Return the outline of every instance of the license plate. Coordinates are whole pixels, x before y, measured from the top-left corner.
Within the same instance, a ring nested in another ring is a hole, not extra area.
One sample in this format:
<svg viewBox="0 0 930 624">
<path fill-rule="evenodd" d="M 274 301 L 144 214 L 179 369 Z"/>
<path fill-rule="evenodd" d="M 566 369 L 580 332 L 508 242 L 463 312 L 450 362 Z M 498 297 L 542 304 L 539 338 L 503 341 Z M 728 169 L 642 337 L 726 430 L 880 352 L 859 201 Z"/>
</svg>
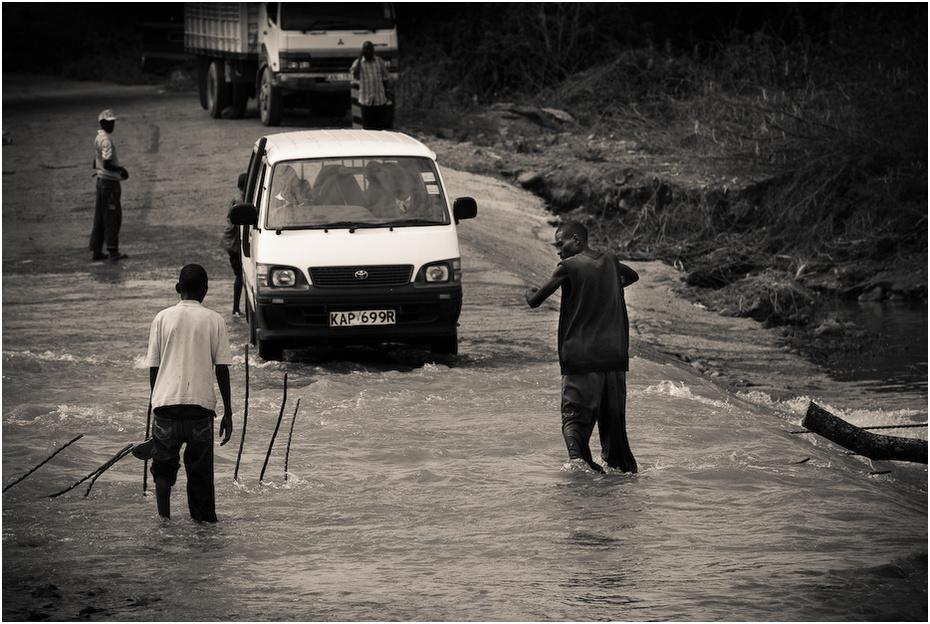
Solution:
<svg viewBox="0 0 930 624">
<path fill-rule="evenodd" d="M 370 326 L 387 325 L 396 324 L 395 314 L 395 310 L 367 310 L 363 311 L 337 311 L 329 313 L 330 327 Z"/>
<path fill-rule="evenodd" d="M 348 73 L 339 73 L 335 74 L 326 74 L 326 80 L 330 82 L 346 82 L 350 81 L 350 77 Z"/>
</svg>

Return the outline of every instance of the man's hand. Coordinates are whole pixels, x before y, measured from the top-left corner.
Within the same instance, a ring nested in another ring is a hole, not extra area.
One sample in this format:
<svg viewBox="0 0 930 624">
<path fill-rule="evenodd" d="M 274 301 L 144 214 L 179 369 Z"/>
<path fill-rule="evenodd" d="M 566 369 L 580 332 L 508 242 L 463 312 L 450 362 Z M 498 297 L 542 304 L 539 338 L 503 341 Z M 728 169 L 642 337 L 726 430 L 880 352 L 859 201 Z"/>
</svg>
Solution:
<svg viewBox="0 0 930 624">
<path fill-rule="evenodd" d="M 232 434 L 232 417 L 231 413 L 225 413 L 222 418 L 219 431 L 219 435 L 223 438 L 219 446 L 225 445 L 230 439 Z"/>
<path fill-rule="evenodd" d="M 119 172 L 121 176 L 122 179 L 124 180 L 128 179 L 129 175 L 128 171 L 123 167 L 120 167 L 120 171 Z"/>
<path fill-rule="evenodd" d="M 535 295 L 540 289 L 537 287 L 530 287 L 525 293 L 525 298 L 528 304 L 532 305 L 532 300 Z"/>
</svg>

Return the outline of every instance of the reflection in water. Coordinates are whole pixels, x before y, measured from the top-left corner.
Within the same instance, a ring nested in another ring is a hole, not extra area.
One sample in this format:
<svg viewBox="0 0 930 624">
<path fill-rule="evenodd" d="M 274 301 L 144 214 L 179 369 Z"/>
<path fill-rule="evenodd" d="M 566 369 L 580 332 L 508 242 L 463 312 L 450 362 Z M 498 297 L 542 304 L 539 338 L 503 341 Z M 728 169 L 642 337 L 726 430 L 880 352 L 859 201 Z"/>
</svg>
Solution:
<svg viewBox="0 0 930 624">
<path fill-rule="evenodd" d="M 868 331 L 875 341 L 875 348 L 868 350 L 867 355 L 833 366 L 833 376 L 839 381 L 864 381 L 870 389 L 881 392 L 920 390 L 926 392 L 928 375 L 928 326 L 927 303 L 918 301 L 880 302 L 834 301 L 820 313 L 825 318 L 834 318 L 842 322 L 850 322 Z"/>
</svg>

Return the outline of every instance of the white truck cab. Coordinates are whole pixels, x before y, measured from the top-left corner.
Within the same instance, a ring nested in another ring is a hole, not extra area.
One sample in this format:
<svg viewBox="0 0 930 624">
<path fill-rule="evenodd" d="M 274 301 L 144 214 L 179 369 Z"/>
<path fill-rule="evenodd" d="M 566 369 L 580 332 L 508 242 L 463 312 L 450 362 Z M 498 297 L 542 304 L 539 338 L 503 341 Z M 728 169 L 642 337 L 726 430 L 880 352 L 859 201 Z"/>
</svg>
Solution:
<svg viewBox="0 0 930 624">
<path fill-rule="evenodd" d="M 251 341 L 264 359 L 281 359 L 283 349 L 312 345 L 397 342 L 427 345 L 434 353 L 457 354 L 457 328 L 462 302 L 461 263 L 456 228 L 459 221 L 477 216 L 477 206 L 473 198 L 448 199 L 433 151 L 407 134 L 384 131 L 337 129 L 288 132 L 264 136 L 255 143 L 247 173 L 240 175 L 244 201 L 232 209 L 230 219 L 240 227 L 244 288 Z"/>
</svg>

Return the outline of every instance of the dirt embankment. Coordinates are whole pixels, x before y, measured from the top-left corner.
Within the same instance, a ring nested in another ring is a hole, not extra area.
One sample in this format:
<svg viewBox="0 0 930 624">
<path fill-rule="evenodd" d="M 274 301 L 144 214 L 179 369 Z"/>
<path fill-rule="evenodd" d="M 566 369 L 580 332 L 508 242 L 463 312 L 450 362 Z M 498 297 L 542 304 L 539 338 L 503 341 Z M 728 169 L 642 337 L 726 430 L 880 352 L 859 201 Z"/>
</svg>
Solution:
<svg viewBox="0 0 930 624">
<path fill-rule="evenodd" d="M 784 172 L 776 167 L 767 169 L 702 157 L 699 146 L 686 145 L 680 152 L 656 154 L 636 138 L 594 135 L 562 110 L 501 103 L 470 114 L 455 115 L 421 111 L 400 113 L 399 125 L 427 140 L 440 156 L 440 162 L 452 168 L 498 177 L 540 195 L 552 213 L 552 223 L 571 218 L 586 222 L 596 245 L 610 247 L 627 259 L 664 261 L 679 269 L 682 282 L 674 287 L 682 296 L 727 316 L 749 317 L 770 326 L 782 326 L 786 346 L 825 366 L 868 347 L 869 338 L 862 328 L 832 319 L 822 320 L 817 313 L 819 302 L 832 299 L 887 300 L 927 300 L 927 250 L 902 249 L 890 259 L 886 249 L 854 253 L 855 241 L 833 240 L 825 244 L 845 247 L 813 255 L 767 252 L 759 247 L 759 229 L 779 229 L 767 221 L 748 236 L 738 228 L 716 227 L 686 238 L 673 231 L 675 221 L 686 220 L 731 223 L 752 218 L 751 212 L 765 193 L 778 193 L 777 182 Z"/>
</svg>

